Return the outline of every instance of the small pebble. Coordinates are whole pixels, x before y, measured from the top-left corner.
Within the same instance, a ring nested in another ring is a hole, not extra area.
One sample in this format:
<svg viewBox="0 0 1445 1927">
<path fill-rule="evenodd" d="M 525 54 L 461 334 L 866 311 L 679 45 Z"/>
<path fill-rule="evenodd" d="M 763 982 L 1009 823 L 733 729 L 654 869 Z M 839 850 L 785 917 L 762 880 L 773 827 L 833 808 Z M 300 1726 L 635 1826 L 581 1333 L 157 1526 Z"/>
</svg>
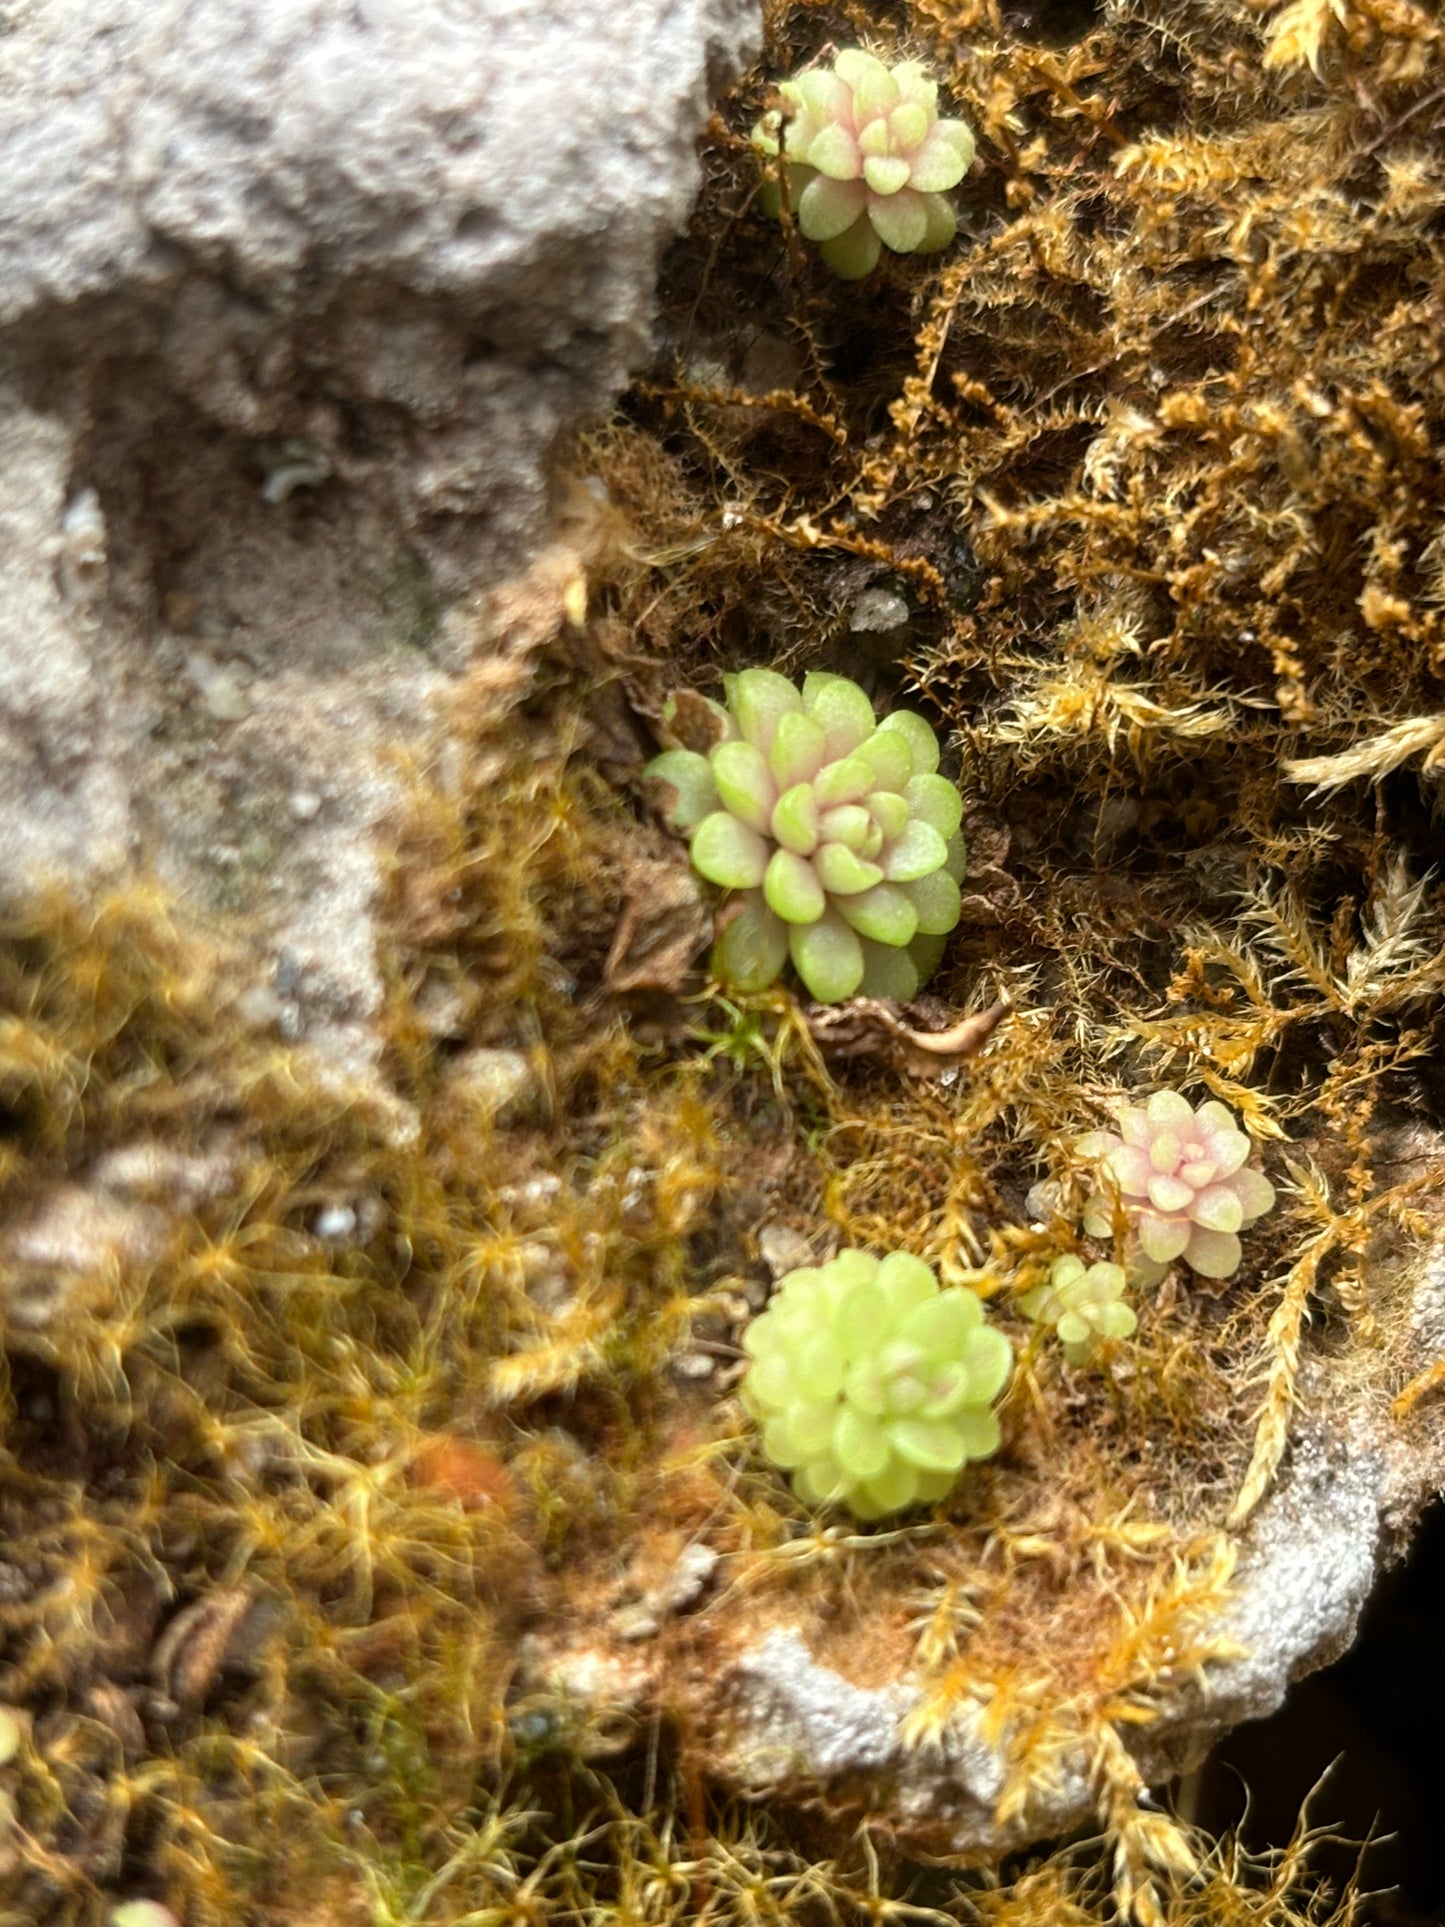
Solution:
<svg viewBox="0 0 1445 1927">
<path fill-rule="evenodd" d="M 312 791 L 298 790 L 292 794 L 288 800 L 288 807 L 291 815 L 297 822 L 311 822 L 320 812 L 322 799 Z"/>
<path fill-rule="evenodd" d="M 327 1242 L 337 1243 L 346 1242 L 354 1236 L 357 1228 L 357 1216 L 355 1210 L 346 1205 L 334 1205 L 322 1209 L 315 1217 L 312 1228 L 314 1236 Z"/>
<path fill-rule="evenodd" d="M 869 589 L 861 593 L 854 603 L 849 615 L 849 629 L 853 632 L 884 633 L 906 626 L 911 614 L 907 603 L 899 594 L 877 589 Z"/>
</svg>

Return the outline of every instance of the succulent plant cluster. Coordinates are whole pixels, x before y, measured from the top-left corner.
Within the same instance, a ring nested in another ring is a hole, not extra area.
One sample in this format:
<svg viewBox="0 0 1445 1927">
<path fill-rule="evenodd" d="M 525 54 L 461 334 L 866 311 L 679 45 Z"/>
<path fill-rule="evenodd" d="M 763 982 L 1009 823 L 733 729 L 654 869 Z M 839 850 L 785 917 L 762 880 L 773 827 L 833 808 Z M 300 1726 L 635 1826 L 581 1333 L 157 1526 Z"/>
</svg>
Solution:
<svg viewBox="0 0 1445 1927">
<path fill-rule="evenodd" d="M 1130 1231 L 1130 1274 L 1141 1282 L 1158 1281 L 1171 1263 L 1181 1258 L 1202 1276 L 1221 1280 L 1231 1275 L 1242 1261 L 1239 1233 L 1268 1212 L 1276 1199 L 1273 1185 L 1248 1163 L 1253 1144 L 1224 1104 L 1211 1100 L 1195 1109 L 1181 1093 L 1158 1091 L 1141 1106 L 1121 1101 L 1113 1108 L 1118 1131 L 1094 1131 L 1078 1142 L 1079 1154 L 1098 1163 L 1104 1183 L 1085 1204 L 1084 1228 L 1093 1237 L 1113 1236 L 1116 1204 Z"/>
<path fill-rule="evenodd" d="M 1137 1315 L 1123 1300 L 1127 1277 L 1122 1267 L 1106 1260 L 1087 1265 L 1074 1254 L 1066 1254 L 1053 1262 L 1047 1283 L 1021 1295 L 1020 1307 L 1028 1317 L 1054 1328 L 1063 1345 L 1069 1363 L 1079 1365 L 1089 1362 L 1102 1342 L 1129 1337 L 1137 1327 Z"/>
<path fill-rule="evenodd" d="M 727 707 L 716 706 L 722 735 L 707 755 L 686 749 L 665 750 L 646 769 L 677 792 L 668 821 L 690 835 L 692 864 L 709 881 L 742 895 L 713 952 L 714 971 L 741 989 L 761 989 L 777 979 L 790 957 L 808 992 L 820 1002 L 837 1002 L 856 993 L 907 998 L 937 964 L 942 938 L 958 921 L 964 859 L 959 791 L 937 772 L 940 748 L 925 719 L 904 709 L 877 720 L 865 691 L 845 677 L 815 671 L 798 687 L 776 671 L 751 669 L 726 679 Z"/>
<path fill-rule="evenodd" d="M 753 128 L 752 141 L 763 155 L 775 159 L 781 149 L 788 168 L 789 196 L 803 235 L 820 244 L 823 259 L 843 279 L 861 279 L 877 265 L 883 245 L 900 254 L 935 251 L 949 244 L 956 230 L 955 212 L 945 196 L 966 174 L 975 153 L 974 136 L 965 121 L 938 117 L 938 88 L 915 60 L 888 66 L 865 50 L 849 49 L 839 53 L 831 67 L 813 67 L 779 88 L 788 114 L 769 113 Z"/>
<path fill-rule="evenodd" d="M 943 1497 L 967 1460 L 988 1457 L 998 1448 L 1000 1427 L 991 1407 L 1009 1376 L 1012 1354 L 1007 1338 L 987 1324 L 980 1300 L 963 1287 L 940 1290 L 932 1268 L 909 1254 L 894 1253 L 882 1259 L 848 1249 L 821 1267 L 800 1268 L 783 1277 L 767 1310 L 750 1324 L 743 1341 L 751 1361 L 741 1385 L 742 1402 L 761 1425 L 763 1449 L 773 1463 L 790 1472 L 795 1492 L 808 1503 L 841 1502 L 859 1519 L 873 1519 Z"/>
</svg>

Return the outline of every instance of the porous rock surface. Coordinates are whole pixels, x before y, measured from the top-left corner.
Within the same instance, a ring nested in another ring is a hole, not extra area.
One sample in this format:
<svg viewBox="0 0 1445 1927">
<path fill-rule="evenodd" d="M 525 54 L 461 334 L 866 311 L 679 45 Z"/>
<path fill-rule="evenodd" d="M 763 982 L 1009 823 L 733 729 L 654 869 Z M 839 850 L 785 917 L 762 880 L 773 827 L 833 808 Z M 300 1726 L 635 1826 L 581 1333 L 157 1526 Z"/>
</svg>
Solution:
<svg viewBox="0 0 1445 1927">
<path fill-rule="evenodd" d="M 0 894 L 54 880 L 112 881 L 140 861 L 203 906 L 242 913 L 257 931 L 283 1019 L 352 1070 L 365 1067 L 379 989 L 372 951 L 378 828 L 395 808 L 402 765 L 427 762 L 446 692 L 492 639 L 486 621 L 449 615 L 455 597 L 520 569 L 547 529 L 547 461 L 560 432 L 608 404 L 647 349 L 659 253 L 686 220 L 699 178 L 695 146 L 710 96 L 757 40 L 756 0 L 749 0 L 167 0 L 0 0 L 0 749 Z"/>
<path fill-rule="evenodd" d="M 1201 1633 L 1223 1656 L 1158 1685 L 1149 1722 L 1120 1729 L 1147 1786 L 1160 1787 L 1199 1766 L 1213 1743 L 1237 1725 L 1275 1713 L 1293 1682 L 1342 1656 L 1355 1637 L 1359 1617 L 1383 1567 L 1404 1553 L 1421 1510 L 1445 1486 L 1445 1429 L 1428 1409 L 1403 1422 L 1389 1407 L 1387 1384 L 1425 1370 L 1445 1352 L 1445 1243 L 1436 1240 L 1410 1262 L 1388 1296 L 1392 1308 L 1388 1365 L 1373 1338 L 1366 1338 L 1348 1369 L 1339 1357 L 1304 1357 L 1288 1454 L 1273 1489 L 1239 1534 L 1237 1565 L 1227 1605 Z M 826 1607 L 772 1603 L 751 1628 L 738 1610 L 715 1622 L 717 1644 L 690 1717 L 707 1725 L 711 1769 L 750 1794 L 802 1798 L 846 1811 L 867 1810 L 925 1852 L 992 1858 L 1098 1820 L 1087 1745 L 1053 1758 L 1026 1798 L 1001 1815 L 1000 1799 L 1011 1774 L 1004 1742 L 990 1730 L 986 1705 L 963 1698 L 936 1739 L 908 1745 L 907 1722 L 925 1698 L 922 1684 L 907 1673 L 885 1681 L 849 1679 L 846 1664 L 818 1657 L 829 1644 Z M 657 1694 L 675 1706 L 681 1690 L 674 1676 L 638 1671 L 638 1652 L 559 1640 L 525 1656 L 528 1677 L 572 1700 L 642 1708 Z"/>
</svg>

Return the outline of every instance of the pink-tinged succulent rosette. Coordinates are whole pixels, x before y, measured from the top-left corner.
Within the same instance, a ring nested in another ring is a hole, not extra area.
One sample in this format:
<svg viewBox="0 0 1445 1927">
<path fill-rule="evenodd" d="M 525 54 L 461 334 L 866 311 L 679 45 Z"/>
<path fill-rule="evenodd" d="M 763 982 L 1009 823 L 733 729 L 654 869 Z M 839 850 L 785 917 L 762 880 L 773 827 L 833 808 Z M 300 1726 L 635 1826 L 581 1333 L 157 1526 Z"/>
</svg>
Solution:
<svg viewBox="0 0 1445 1927">
<path fill-rule="evenodd" d="M 1240 1233 L 1269 1211 L 1276 1199 L 1273 1185 L 1247 1162 L 1253 1145 L 1224 1104 L 1209 1100 L 1195 1109 L 1180 1093 L 1165 1090 L 1152 1095 L 1143 1106 L 1120 1102 L 1115 1108 L 1117 1132 L 1091 1132 L 1077 1146 L 1081 1156 L 1098 1162 L 1103 1183 L 1085 1206 L 1084 1227 L 1091 1236 L 1108 1239 L 1114 1232 L 1116 1200 L 1132 1232 L 1130 1274 L 1142 1282 L 1158 1281 L 1171 1263 L 1181 1259 L 1202 1276 L 1220 1280 L 1231 1276 L 1241 1262 Z"/>
<path fill-rule="evenodd" d="M 944 195 L 964 178 L 975 154 L 974 136 L 965 121 L 938 117 L 938 88 L 915 60 L 889 67 L 870 53 L 852 48 L 838 54 L 832 68 L 816 67 L 779 87 L 789 115 L 766 115 L 753 131 L 753 142 L 764 154 L 776 157 L 780 140 L 789 169 L 789 192 L 800 230 L 819 244 L 825 261 L 843 279 L 862 279 L 877 265 L 883 245 L 898 253 L 930 252 L 946 247 L 957 231 L 954 210 Z"/>
</svg>

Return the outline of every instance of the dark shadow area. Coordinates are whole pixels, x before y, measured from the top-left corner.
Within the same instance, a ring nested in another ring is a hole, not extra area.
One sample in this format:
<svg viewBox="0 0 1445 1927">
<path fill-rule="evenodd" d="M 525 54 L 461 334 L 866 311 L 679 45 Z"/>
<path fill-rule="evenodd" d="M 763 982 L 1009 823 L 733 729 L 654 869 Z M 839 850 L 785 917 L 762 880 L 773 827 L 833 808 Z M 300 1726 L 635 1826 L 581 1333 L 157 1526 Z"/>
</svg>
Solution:
<svg viewBox="0 0 1445 1927">
<path fill-rule="evenodd" d="M 1441 1741 L 1445 1710 L 1445 1509 L 1437 1507 L 1429 1516 L 1408 1561 L 1385 1579 L 1363 1619 L 1356 1643 L 1338 1664 L 1298 1684 L 1274 1717 L 1242 1727 L 1214 1751 L 1202 1770 L 1196 1817 L 1211 1834 L 1238 1825 L 1249 1848 L 1261 1849 L 1287 1842 L 1309 1789 L 1329 1773 L 1309 1812 L 1314 1824 L 1331 1826 L 1341 1843 L 1321 1845 L 1314 1864 L 1342 1886 L 1358 1863 L 1358 1843 L 1376 1835 L 1364 1852 L 1362 1885 L 1375 1893 L 1362 1916 L 1375 1927 L 1420 1927 L 1445 1920 L 1445 1855 L 1441 1849 L 1445 1786 Z"/>
</svg>

